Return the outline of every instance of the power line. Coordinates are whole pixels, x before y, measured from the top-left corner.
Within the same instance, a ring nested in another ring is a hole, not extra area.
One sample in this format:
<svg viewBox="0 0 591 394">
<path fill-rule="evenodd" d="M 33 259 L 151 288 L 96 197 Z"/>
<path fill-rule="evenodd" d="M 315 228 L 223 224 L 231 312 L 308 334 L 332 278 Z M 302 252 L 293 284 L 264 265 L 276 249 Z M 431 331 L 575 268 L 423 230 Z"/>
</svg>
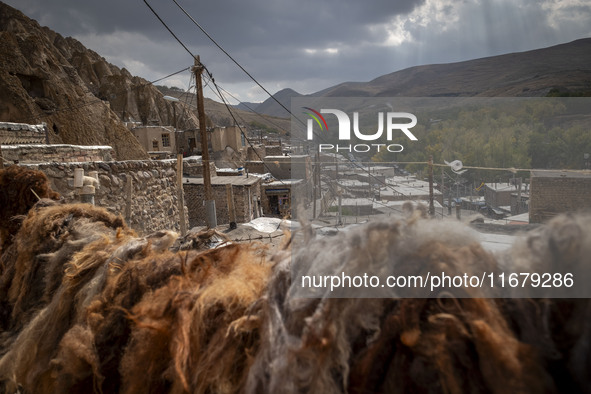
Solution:
<svg viewBox="0 0 591 394">
<path fill-rule="evenodd" d="M 190 20 L 211 40 L 215 45 L 237 65 L 247 76 L 251 79 L 266 93 L 277 103 L 291 115 L 291 111 L 287 108 L 280 102 L 260 83 L 236 60 L 219 44 L 215 41 L 211 35 L 188 13 L 176 0 L 172 0 Z M 146 0 L 143 1 L 146 2 Z"/>
<path fill-rule="evenodd" d="M 225 98 L 221 92 L 221 88 L 215 81 L 207 69 L 206 70 L 211 79 L 210 80 L 214 85 L 216 87 L 217 93 L 210 87 L 213 93 L 221 99 L 236 124 L 239 128 L 242 134 L 253 150 L 256 155 L 267 169 L 270 173 L 271 171 L 268 166 L 260 156 L 254 147 L 251 141 L 247 137 L 226 101 Z M 368 172 L 369 177 L 371 177 L 375 179 L 384 186 L 399 194 L 404 195 L 397 191 L 390 185 L 385 182 L 381 182 L 377 177 Z M 402 213 L 403 211 L 400 210 L 376 200 L 371 202 L 389 209 L 393 211 Z M 282 180 L 278 179 L 281 184 L 286 185 Z M 328 186 L 332 186 L 330 182 Z"/>
<path fill-rule="evenodd" d="M 284 130 L 283 127 L 275 123 L 260 113 L 246 105 L 245 105 L 252 113 L 260 117 L 264 121 L 270 124 L 275 127 L 279 130 Z M 217 91 L 213 89 L 210 85 L 211 79 L 206 75 L 202 75 L 206 81 L 205 87 L 209 87 L 211 91 L 214 95 L 222 100 L 222 99 Z M 239 103 L 241 103 L 239 99 L 238 99 L 227 90 L 218 84 L 217 87 L 231 97 Z M 246 120 L 241 116 L 237 114 L 240 119 L 246 123 Z M 190 105 L 193 106 L 192 101 L 193 97 L 191 97 Z"/>
<path fill-rule="evenodd" d="M 190 20 L 224 53 L 240 68 L 262 89 L 276 102 L 291 115 L 294 116 L 289 109 L 288 109 L 281 103 L 266 89 L 243 67 L 209 35 L 201 25 L 175 0 L 173 0 L 175 3 Z M 196 60 L 195 56 L 170 28 L 149 4 L 146 0 L 143 1 L 149 7 L 152 12 L 171 34 L 188 53 Z M 204 64 L 200 62 L 207 73 L 211 78 L 215 85 L 215 81 L 211 73 Z M 323 137 L 317 133 L 313 132 L 320 140 L 325 141 Z M 297 117 L 296 118 L 301 124 L 305 126 L 304 122 Z M 216 89 L 219 89 L 216 84 Z"/>
<path fill-rule="evenodd" d="M 189 13 L 175 0 L 172 0 L 192 22 L 225 54 L 242 70 L 262 89 L 275 101 L 291 115 L 293 116 L 293 114 L 269 92 L 243 67 L 225 50 L 221 47 Z M 246 141 L 248 141 L 256 155 L 262 160 L 254 148 L 254 147 L 238 123 L 234 115 L 230 109 L 217 84 L 211 72 L 200 62 L 206 72 L 209 76 L 225 106 L 239 128 Z M 158 19 L 183 48 L 196 60 L 196 57 L 168 26 L 150 5 L 146 0 L 144 2 Z M 392 187 L 368 172 L 368 176 L 376 180 L 376 182 L 395 191 Z M 314 132 L 320 139 L 324 141 L 324 138 L 318 134 Z M 349 157 L 344 157 L 352 163 L 354 163 Z M 305 124 L 300 119 L 296 117 L 300 123 Z M 269 168 L 265 163 L 264 165 L 269 169 Z"/>
<path fill-rule="evenodd" d="M 150 5 L 147 1 L 148 0 L 143 0 L 150 10 L 176 40 L 191 56 L 191 57 L 195 59 L 196 58 L 195 56 L 185 45 L 176 35 L 158 14 Z"/>
<path fill-rule="evenodd" d="M 260 160 L 265 168 L 271 173 L 271 169 L 269 167 L 265 162 L 260 156 L 256 150 L 254 146 L 240 125 L 230 108 L 219 88 L 213 77 L 209 71 L 205 69 L 209 76 L 210 76 L 211 80 L 224 104 L 240 131 L 242 136 L 243 136 L 250 146 L 255 154 Z M 280 179 L 277 180 L 283 185 L 286 186 L 286 184 Z"/>
<path fill-rule="evenodd" d="M 249 106 L 243 102 L 241 101 L 229 92 L 227 90 L 220 86 L 220 89 L 236 100 L 238 103 L 243 105 L 253 113 L 257 115 L 267 122 L 281 130 L 283 129 L 282 127 L 276 124 L 262 114 L 253 109 Z"/>
</svg>

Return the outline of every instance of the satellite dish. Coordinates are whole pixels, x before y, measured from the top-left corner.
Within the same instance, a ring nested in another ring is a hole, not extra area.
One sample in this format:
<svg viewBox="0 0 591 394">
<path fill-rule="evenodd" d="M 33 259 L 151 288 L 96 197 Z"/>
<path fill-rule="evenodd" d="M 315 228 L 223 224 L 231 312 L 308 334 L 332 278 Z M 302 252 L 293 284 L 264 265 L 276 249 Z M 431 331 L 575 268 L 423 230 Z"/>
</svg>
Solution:
<svg viewBox="0 0 591 394">
<path fill-rule="evenodd" d="M 448 162 L 444 160 L 445 164 L 450 166 L 451 170 L 455 173 L 459 175 L 462 174 L 468 170 L 462 170 L 463 166 L 463 163 L 459 160 L 455 160 L 451 162 Z"/>
</svg>

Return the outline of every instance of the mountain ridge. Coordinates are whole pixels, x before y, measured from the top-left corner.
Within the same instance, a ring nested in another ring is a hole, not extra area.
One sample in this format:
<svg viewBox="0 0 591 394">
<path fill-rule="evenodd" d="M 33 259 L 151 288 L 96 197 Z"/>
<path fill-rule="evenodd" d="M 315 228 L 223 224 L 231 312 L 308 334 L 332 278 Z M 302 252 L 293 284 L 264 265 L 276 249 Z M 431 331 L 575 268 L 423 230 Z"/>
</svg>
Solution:
<svg viewBox="0 0 591 394">
<path fill-rule="evenodd" d="M 513 97 L 517 96 L 532 97 L 546 96 L 552 89 L 564 92 L 591 90 L 591 38 L 582 38 L 571 42 L 522 52 L 517 52 L 451 63 L 443 63 L 414 66 L 377 77 L 367 82 L 344 82 L 307 95 L 295 94 L 289 97 L 286 93 L 291 89 L 284 89 L 278 92 L 280 102 L 289 108 L 289 100 L 294 97 L 403 97 L 445 97 L 488 96 Z M 260 113 L 277 114 L 286 112 L 270 97 L 255 109 Z"/>
<path fill-rule="evenodd" d="M 21 123 L 38 123 L 45 122 L 48 126 L 48 138 L 50 143 L 64 143 L 82 145 L 108 145 L 113 146 L 117 160 L 148 159 L 148 155 L 123 122 L 135 122 L 147 125 L 171 125 L 174 111 L 171 104 L 164 99 L 162 94 L 145 79 L 131 75 L 125 68 L 119 68 L 108 62 L 97 53 L 71 37 L 65 37 L 25 15 L 20 11 L 0 2 L 0 120 Z M 190 128 L 197 127 L 198 121 L 194 114 L 189 113 L 182 119 L 185 123 L 178 127 Z"/>
</svg>

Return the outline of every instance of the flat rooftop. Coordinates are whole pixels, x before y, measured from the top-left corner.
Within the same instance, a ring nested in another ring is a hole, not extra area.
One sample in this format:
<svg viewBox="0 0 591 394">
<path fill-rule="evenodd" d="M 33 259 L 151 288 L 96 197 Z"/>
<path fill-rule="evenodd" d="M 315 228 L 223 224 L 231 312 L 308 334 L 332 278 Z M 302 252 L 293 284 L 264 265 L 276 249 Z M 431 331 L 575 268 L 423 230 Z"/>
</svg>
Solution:
<svg viewBox="0 0 591 394">
<path fill-rule="evenodd" d="M 302 179 L 285 179 L 281 180 L 278 180 L 263 184 L 263 187 L 272 186 L 270 187 L 283 186 L 294 185 L 300 183 L 304 182 L 303 181 Z"/>
<path fill-rule="evenodd" d="M 211 184 L 214 185 L 227 185 L 227 184 L 239 186 L 250 186 L 260 182 L 261 178 L 252 176 L 211 176 Z M 203 185 L 204 181 L 204 178 L 183 177 L 183 184 L 188 184 Z"/>
<path fill-rule="evenodd" d="M 577 171 L 558 171 L 532 170 L 531 172 L 531 176 L 534 177 L 557 178 L 584 178 L 591 179 L 591 170 Z"/>
<path fill-rule="evenodd" d="M 518 190 L 518 186 L 516 185 L 511 184 L 507 183 L 502 183 L 498 182 L 500 183 L 486 183 L 485 186 L 490 189 L 496 191 L 500 192 L 501 191 L 513 191 L 517 192 Z M 522 186 L 522 190 L 526 190 L 524 186 Z"/>
</svg>

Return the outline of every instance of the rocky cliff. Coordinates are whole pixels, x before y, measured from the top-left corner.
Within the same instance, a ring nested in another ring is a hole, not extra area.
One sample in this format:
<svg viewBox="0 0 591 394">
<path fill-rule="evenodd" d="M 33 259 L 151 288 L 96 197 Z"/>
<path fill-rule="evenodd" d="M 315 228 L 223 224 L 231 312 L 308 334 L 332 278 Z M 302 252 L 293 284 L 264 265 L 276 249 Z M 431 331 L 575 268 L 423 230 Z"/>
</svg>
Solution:
<svg viewBox="0 0 591 394">
<path fill-rule="evenodd" d="M 105 144 L 113 146 L 117 159 L 122 160 L 148 158 L 147 154 L 122 122 L 126 121 L 168 125 L 172 124 L 173 111 L 171 104 L 163 99 L 163 95 L 144 79 L 132 76 L 127 70 L 117 68 L 73 38 L 66 38 L 28 18 L 20 12 L 0 2 L 0 121 L 31 123 L 45 122 L 48 126 L 50 142 L 89 145 Z M 198 123 L 195 115 L 179 110 L 181 122 L 177 127 L 184 128 L 196 127 Z"/>
</svg>

